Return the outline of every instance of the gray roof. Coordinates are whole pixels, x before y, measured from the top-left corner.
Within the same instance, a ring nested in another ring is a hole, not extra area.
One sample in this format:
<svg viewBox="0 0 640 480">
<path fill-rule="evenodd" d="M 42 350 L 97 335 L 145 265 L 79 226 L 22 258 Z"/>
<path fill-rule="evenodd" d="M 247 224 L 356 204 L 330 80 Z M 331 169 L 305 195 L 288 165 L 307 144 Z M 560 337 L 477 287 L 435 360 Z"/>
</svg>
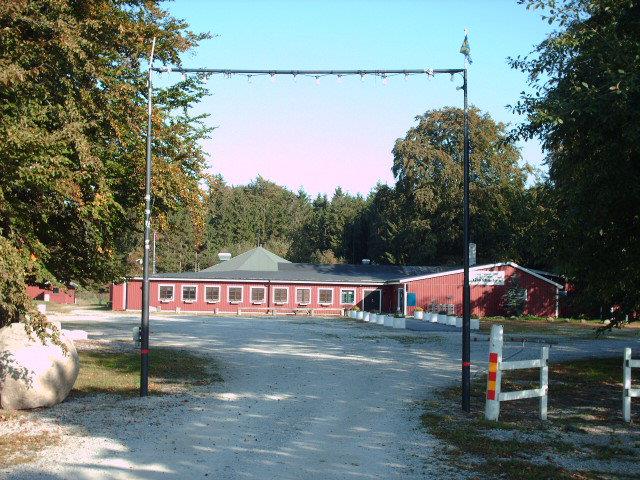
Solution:
<svg viewBox="0 0 640 480">
<path fill-rule="evenodd" d="M 291 262 L 259 246 L 232 258 L 202 270 L 202 272 L 249 271 L 272 272 L 278 271 L 278 265 L 281 263 L 286 264 Z"/>
<path fill-rule="evenodd" d="M 299 263 L 292 263 L 276 255 L 261 247 L 257 248 L 198 272 L 163 273 L 152 275 L 153 279 L 218 280 L 254 280 L 282 282 L 292 281 L 301 282 L 372 283 L 383 283 L 396 281 L 401 278 L 423 275 L 445 271 L 453 268 L 413 266 L 379 265 L 350 265 L 344 264 L 326 265 Z"/>
</svg>

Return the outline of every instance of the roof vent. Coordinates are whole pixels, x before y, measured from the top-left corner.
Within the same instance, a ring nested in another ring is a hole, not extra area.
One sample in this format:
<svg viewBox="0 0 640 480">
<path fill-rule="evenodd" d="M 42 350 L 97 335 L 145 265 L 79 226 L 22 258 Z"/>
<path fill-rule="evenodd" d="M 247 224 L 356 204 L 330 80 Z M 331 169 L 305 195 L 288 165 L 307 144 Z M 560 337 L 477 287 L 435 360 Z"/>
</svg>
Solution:
<svg viewBox="0 0 640 480">
<path fill-rule="evenodd" d="M 365 265 L 369 265 L 371 263 L 370 259 L 362 259 L 362 264 Z"/>
<path fill-rule="evenodd" d="M 218 252 L 218 257 L 221 263 L 229 260 L 232 256 L 231 253 L 225 252 L 220 252 L 219 254 Z"/>
</svg>

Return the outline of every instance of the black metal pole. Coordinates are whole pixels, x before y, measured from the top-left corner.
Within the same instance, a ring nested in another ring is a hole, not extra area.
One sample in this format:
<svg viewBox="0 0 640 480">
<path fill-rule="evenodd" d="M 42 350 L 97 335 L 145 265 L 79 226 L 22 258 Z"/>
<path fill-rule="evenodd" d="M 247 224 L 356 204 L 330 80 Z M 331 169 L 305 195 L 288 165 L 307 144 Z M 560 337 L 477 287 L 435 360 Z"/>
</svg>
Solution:
<svg viewBox="0 0 640 480">
<path fill-rule="evenodd" d="M 463 301 L 462 355 L 462 408 L 464 412 L 470 412 L 470 296 L 469 273 L 469 175 L 470 168 L 469 147 L 469 130 L 467 69 L 465 68 L 463 73 L 464 113 L 464 145 L 463 160 L 464 164 L 463 209 L 463 252 L 464 258 L 463 262 L 464 268 Z"/>
<path fill-rule="evenodd" d="M 140 352 L 141 360 L 140 393 L 140 397 L 146 397 L 148 393 L 149 355 L 149 289 L 150 285 L 149 278 L 150 236 L 151 224 L 151 186 L 152 162 L 152 68 L 155 45 L 155 37 L 152 43 L 151 53 L 149 62 L 148 83 L 148 106 L 146 148 L 145 200 L 144 225 L 143 281 L 142 286 L 142 303 L 141 336 Z"/>
</svg>

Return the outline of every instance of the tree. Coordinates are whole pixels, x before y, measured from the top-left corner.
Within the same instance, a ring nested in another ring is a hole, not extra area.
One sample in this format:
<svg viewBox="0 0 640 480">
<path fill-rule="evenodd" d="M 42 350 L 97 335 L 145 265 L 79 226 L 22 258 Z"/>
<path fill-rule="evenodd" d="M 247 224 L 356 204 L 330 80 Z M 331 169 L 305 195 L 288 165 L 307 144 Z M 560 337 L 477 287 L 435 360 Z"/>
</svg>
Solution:
<svg viewBox="0 0 640 480">
<path fill-rule="evenodd" d="M 2 175 L 0 179 L 0 233 L 20 251 L 36 258 L 27 275 L 65 282 L 71 280 L 84 284 L 110 281 L 126 273 L 123 258 L 139 242 L 144 194 L 144 137 L 146 118 L 146 83 L 144 61 L 148 57 L 151 38 L 157 37 L 156 57 L 160 63 L 179 64 L 181 54 L 190 50 L 206 37 L 189 32 L 185 23 L 170 16 L 153 0 L 75 2 L 68 0 L 3 2 L 0 7 L 0 136 Z M 207 132 L 199 118 L 189 118 L 188 107 L 206 93 L 199 78 L 191 78 L 166 88 L 157 89 L 153 116 L 154 138 L 154 212 L 156 218 L 179 202 L 189 203 L 197 200 L 204 161 L 198 142 Z"/>
<path fill-rule="evenodd" d="M 624 0 L 567 0 L 563 1 L 522 1 L 528 8 L 542 10 L 544 19 L 557 27 L 528 57 L 511 59 L 512 66 L 526 73 L 533 92 L 523 95 L 514 110 L 527 116 L 527 122 L 516 131 L 521 137 L 540 137 L 545 151 L 554 201 L 562 221 L 557 240 L 557 261 L 563 272 L 575 283 L 578 296 L 584 306 L 616 306 L 621 317 L 640 310 L 640 192 L 640 110 L 640 3 Z"/>
<path fill-rule="evenodd" d="M 457 107 L 429 111 L 416 118 L 418 124 L 410 129 L 404 138 L 397 140 L 393 151 L 394 157 L 393 170 L 396 180 L 397 206 L 394 213 L 398 218 L 398 233 L 404 246 L 403 254 L 394 254 L 398 261 L 419 264 L 460 264 L 462 247 L 463 129 L 463 111 Z M 508 136 L 505 125 L 494 121 L 488 114 L 472 107 L 469 112 L 471 155 L 471 184 L 470 188 L 471 240 L 478 244 L 479 261 L 486 259 L 492 261 L 511 258 L 514 207 L 520 200 L 525 188 L 526 171 L 519 166 L 520 153 Z"/>
</svg>

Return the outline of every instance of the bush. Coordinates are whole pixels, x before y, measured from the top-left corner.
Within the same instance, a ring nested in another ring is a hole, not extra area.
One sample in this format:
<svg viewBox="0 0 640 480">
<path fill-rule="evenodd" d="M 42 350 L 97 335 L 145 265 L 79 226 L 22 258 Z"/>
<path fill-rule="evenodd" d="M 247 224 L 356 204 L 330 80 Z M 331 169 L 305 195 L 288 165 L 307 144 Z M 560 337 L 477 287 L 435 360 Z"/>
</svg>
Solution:
<svg viewBox="0 0 640 480">
<path fill-rule="evenodd" d="M 519 275 L 514 275 L 506 282 L 507 289 L 502 298 L 502 306 L 508 316 L 522 316 L 523 313 L 526 306 L 527 296 L 527 290 L 521 286 Z"/>
</svg>

